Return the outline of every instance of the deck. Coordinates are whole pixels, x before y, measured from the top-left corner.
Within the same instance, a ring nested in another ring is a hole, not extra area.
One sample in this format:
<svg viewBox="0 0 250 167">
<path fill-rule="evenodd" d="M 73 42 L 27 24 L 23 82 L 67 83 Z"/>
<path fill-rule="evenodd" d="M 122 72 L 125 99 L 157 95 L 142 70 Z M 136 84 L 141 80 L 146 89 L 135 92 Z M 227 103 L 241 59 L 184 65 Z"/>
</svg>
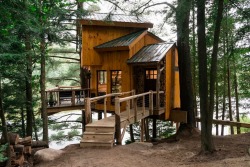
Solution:
<svg viewBox="0 0 250 167">
<path fill-rule="evenodd" d="M 81 147 L 96 146 L 105 146 L 112 147 L 115 143 L 120 145 L 124 136 L 126 128 L 129 125 L 139 121 L 143 122 L 144 118 L 153 115 L 161 115 L 165 112 L 165 108 L 157 105 L 153 103 L 153 94 L 156 94 L 157 92 L 150 91 L 140 94 L 134 95 L 133 92 L 129 92 L 112 94 L 91 98 L 85 98 L 85 116 L 86 128 L 81 141 L 80 145 Z M 100 100 L 104 101 L 103 109 L 104 115 L 104 119 L 99 120 L 92 123 L 91 115 L 92 111 L 91 110 L 91 104 L 95 103 Z M 107 117 L 106 103 L 106 99 L 111 97 L 115 96 L 114 108 L 115 107 L 114 115 Z M 158 93 L 164 93 L 163 91 Z M 143 133 L 143 130 L 140 131 Z"/>
</svg>

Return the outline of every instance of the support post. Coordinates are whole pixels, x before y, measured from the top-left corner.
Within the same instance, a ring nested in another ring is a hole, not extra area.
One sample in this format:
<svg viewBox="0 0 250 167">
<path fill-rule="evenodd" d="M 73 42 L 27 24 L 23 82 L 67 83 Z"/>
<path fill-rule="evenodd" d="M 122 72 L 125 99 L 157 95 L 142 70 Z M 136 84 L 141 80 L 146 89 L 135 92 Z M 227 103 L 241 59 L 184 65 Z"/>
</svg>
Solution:
<svg viewBox="0 0 250 167">
<path fill-rule="evenodd" d="M 154 115 L 153 120 L 153 137 L 155 140 L 156 136 L 156 119 Z"/>
<path fill-rule="evenodd" d="M 119 99 L 117 96 L 115 99 L 115 126 L 116 134 L 115 132 L 116 136 L 116 141 L 117 145 L 121 145 L 121 129 L 120 125 L 121 121 L 120 118 L 121 120 L 120 115 L 120 104 Z"/>
<path fill-rule="evenodd" d="M 92 122 L 91 119 L 91 105 L 90 98 L 85 98 L 85 124 L 91 123 Z"/>
<path fill-rule="evenodd" d="M 71 100 L 72 106 L 75 106 L 75 92 L 76 91 L 72 90 L 72 96 Z"/>
<path fill-rule="evenodd" d="M 160 105 L 160 93 L 159 95 L 160 89 L 160 64 L 158 64 L 157 67 L 157 73 L 156 88 L 156 93 L 157 91 L 156 96 L 156 110 L 159 111 Z"/>
<path fill-rule="evenodd" d="M 85 112 L 86 111 L 82 110 L 82 136 L 85 130 Z"/>
<path fill-rule="evenodd" d="M 98 111 L 98 120 L 101 120 L 102 118 L 102 111 Z"/>
<path fill-rule="evenodd" d="M 141 132 L 140 136 L 141 136 L 140 142 L 144 142 L 144 134 L 145 126 L 144 128 L 145 124 L 145 119 L 141 119 Z"/>
</svg>

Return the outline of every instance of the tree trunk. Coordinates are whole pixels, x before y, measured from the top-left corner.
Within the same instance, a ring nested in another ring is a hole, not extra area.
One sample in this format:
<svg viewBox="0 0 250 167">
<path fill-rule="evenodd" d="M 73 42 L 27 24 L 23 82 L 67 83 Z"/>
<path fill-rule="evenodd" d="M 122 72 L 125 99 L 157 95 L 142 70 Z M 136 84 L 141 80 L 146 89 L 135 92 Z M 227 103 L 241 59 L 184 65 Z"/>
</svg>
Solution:
<svg viewBox="0 0 250 167">
<path fill-rule="evenodd" d="M 235 98 L 236 102 L 235 100 L 236 105 L 235 103 L 236 107 L 236 118 L 237 122 L 240 122 L 240 117 L 239 108 L 239 104 L 238 89 L 238 83 L 236 70 L 235 61 L 236 61 L 235 58 L 233 62 L 234 70 L 234 82 Z M 237 126 L 237 134 L 240 134 L 241 133 L 240 126 Z"/>
<path fill-rule="evenodd" d="M 230 120 L 231 121 L 233 121 L 232 110 L 231 94 L 231 85 L 230 72 L 229 57 L 227 60 L 227 74 L 228 88 L 228 95 L 229 109 L 229 114 L 228 112 Z M 231 134 L 234 134 L 234 131 L 233 126 L 230 126 L 231 132 Z"/>
<path fill-rule="evenodd" d="M 201 122 L 201 152 L 205 153 L 206 152 L 214 152 L 215 149 L 213 140 L 212 135 L 212 120 L 211 113 L 209 113 L 208 109 L 208 90 L 207 69 L 207 61 L 206 46 L 205 25 L 205 0 L 201 0 L 197 1 L 197 23 L 198 31 L 197 29 L 198 39 L 198 55 L 199 75 L 199 88 L 200 102 Z"/>
<path fill-rule="evenodd" d="M 218 3 L 217 16 L 215 26 L 213 42 L 212 58 L 210 76 L 210 91 L 209 98 L 210 96 L 209 113 L 209 119 L 213 120 L 214 105 L 214 101 L 215 85 L 217 78 L 217 70 L 218 52 L 218 48 L 220 32 L 221 27 L 221 23 L 223 15 L 223 9 L 224 3 L 223 5 L 224 0 L 219 0 Z"/>
<path fill-rule="evenodd" d="M 8 143 L 7 151 L 7 155 L 8 159 L 6 165 L 6 167 L 10 167 L 11 165 L 11 154 L 9 145 L 9 141 L 7 129 L 6 121 L 4 113 L 2 97 L 2 86 L 1 73 L 0 76 L 0 114 L 2 126 L 2 136 L 4 145 L 6 143 Z"/>
<path fill-rule="evenodd" d="M 45 34 L 44 29 L 41 34 L 40 45 L 40 61 L 41 59 L 40 65 L 41 69 L 40 70 L 40 83 L 41 101 L 41 114 L 43 122 L 43 141 L 47 142 L 48 144 L 48 117 L 46 109 L 47 107 L 46 100 L 47 102 L 45 90 L 46 74 L 45 68 L 46 60 L 45 56 L 46 48 L 45 38 Z M 44 22 L 42 18 L 43 16 L 43 12 L 42 10 L 43 6 L 43 2 L 40 0 L 39 2 L 40 8 L 40 12 L 39 19 L 42 25 L 44 24 Z"/>
<path fill-rule="evenodd" d="M 218 121 L 219 117 L 219 100 L 218 85 L 218 80 L 216 77 L 216 118 Z M 219 126 L 220 125 L 216 124 L 216 133 L 217 137 L 219 134 Z"/>
<path fill-rule="evenodd" d="M 194 109 L 193 102 L 193 89 L 191 67 L 190 47 L 189 46 L 189 18 L 191 6 L 191 1 L 182 0 L 178 0 L 178 5 L 176 13 L 177 29 L 177 40 L 178 54 L 179 58 L 178 61 L 179 65 L 180 87 L 180 89 L 181 109 L 188 112 L 187 123 L 186 125 L 182 124 L 181 126 L 185 125 L 183 126 L 195 127 Z"/>
<path fill-rule="evenodd" d="M 24 110 L 22 105 L 21 110 L 21 115 L 22 129 L 22 137 L 25 137 L 25 123 Z"/>
<path fill-rule="evenodd" d="M 197 103 L 196 96 L 197 98 L 196 83 L 196 51 L 197 53 L 196 48 L 196 40 L 195 27 L 196 29 L 195 20 L 195 3 L 196 2 L 192 1 L 192 20 L 193 18 L 192 23 L 192 59 L 193 57 L 192 64 L 192 70 L 193 86 L 193 96 L 194 112 L 196 118 L 198 116 Z M 196 125 L 197 129 L 198 127 L 198 122 Z"/>
<path fill-rule="evenodd" d="M 32 105 L 33 101 L 32 94 L 32 57 L 30 52 L 31 50 L 31 46 L 30 39 L 29 35 L 26 35 L 25 44 L 27 54 L 26 55 L 26 79 L 25 77 L 26 83 L 26 123 L 26 135 L 28 136 L 32 136 L 32 131 L 33 119 L 32 115 L 33 111 L 33 107 Z"/>
</svg>

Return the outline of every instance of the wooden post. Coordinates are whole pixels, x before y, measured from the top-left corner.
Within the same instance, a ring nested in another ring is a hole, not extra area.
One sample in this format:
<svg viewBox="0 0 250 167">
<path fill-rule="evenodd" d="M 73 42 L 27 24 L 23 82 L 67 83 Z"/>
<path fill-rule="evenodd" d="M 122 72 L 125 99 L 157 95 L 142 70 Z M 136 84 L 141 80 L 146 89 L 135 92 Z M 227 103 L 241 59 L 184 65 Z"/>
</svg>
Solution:
<svg viewBox="0 0 250 167">
<path fill-rule="evenodd" d="M 154 115 L 153 120 L 153 137 L 155 140 L 156 136 L 156 119 Z"/>
<path fill-rule="evenodd" d="M 145 126 L 144 128 L 145 123 L 144 125 L 145 121 L 145 119 L 141 119 L 141 135 L 140 133 L 141 138 L 140 141 L 143 142 L 144 142 L 144 134 Z"/>
<path fill-rule="evenodd" d="M 121 145 L 121 128 L 120 126 L 121 122 L 120 118 L 121 120 L 120 115 L 120 104 L 119 99 L 117 96 L 115 99 L 115 128 L 116 134 L 115 132 L 116 136 L 116 139 L 117 145 Z"/>
<path fill-rule="evenodd" d="M 86 122 L 85 117 L 85 112 L 86 111 L 82 110 L 82 136 L 85 130 L 85 120 Z"/>
<path fill-rule="evenodd" d="M 61 105 L 60 104 L 60 98 L 59 93 L 60 95 L 59 89 L 58 87 L 57 98 L 57 106 Z"/>
<path fill-rule="evenodd" d="M 92 122 L 91 119 L 91 103 L 90 98 L 85 98 L 85 124 L 91 123 Z"/>
<path fill-rule="evenodd" d="M 142 99 L 142 104 L 143 116 L 145 115 L 145 96 L 143 96 Z"/>
<path fill-rule="evenodd" d="M 107 118 L 107 98 L 105 96 L 104 101 L 104 118 Z"/>
<path fill-rule="evenodd" d="M 130 101 L 129 99 L 126 103 L 126 110 L 128 113 L 128 120 L 130 124 L 130 116 L 131 118 L 130 113 Z"/>
<path fill-rule="evenodd" d="M 150 92 L 149 97 L 149 115 L 153 115 L 153 93 L 150 89 L 151 94 Z"/>
<path fill-rule="evenodd" d="M 134 107 L 133 105 L 134 111 L 134 122 L 137 122 L 137 99 L 138 101 L 137 97 L 133 99 L 133 101 Z"/>
<path fill-rule="evenodd" d="M 75 106 L 75 92 L 76 91 L 72 90 L 72 96 L 71 100 L 72 106 Z"/>
<path fill-rule="evenodd" d="M 160 105 L 160 94 L 159 96 L 160 88 L 160 64 L 158 64 L 157 67 L 157 73 L 156 88 L 156 93 L 157 91 L 156 96 L 156 110 L 159 111 Z"/>
<path fill-rule="evenodd" d="M 98 120 L 101 120 L 102 118 L 102 111 L 98 111 Z"/>
</svg>

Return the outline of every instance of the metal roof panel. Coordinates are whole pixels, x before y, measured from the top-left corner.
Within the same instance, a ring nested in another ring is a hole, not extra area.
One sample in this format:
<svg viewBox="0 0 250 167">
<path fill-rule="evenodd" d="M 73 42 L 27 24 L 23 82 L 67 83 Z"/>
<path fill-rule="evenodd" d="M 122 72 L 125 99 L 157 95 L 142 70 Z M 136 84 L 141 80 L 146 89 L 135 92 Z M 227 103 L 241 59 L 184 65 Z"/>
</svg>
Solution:
<svg viewBox="0 0 250 167">
<path fill-rule="evenodd" d="M 161 61 L 162 59 L 173 45 L 175 44 L 173 43 L 167 43 L 163 42 L 165 43 L 160 43 L 149 45 L 144 47 L 132 57 L 126 62 L 129 64 L 147 63 L 157 63 Z"/>
</svg>

